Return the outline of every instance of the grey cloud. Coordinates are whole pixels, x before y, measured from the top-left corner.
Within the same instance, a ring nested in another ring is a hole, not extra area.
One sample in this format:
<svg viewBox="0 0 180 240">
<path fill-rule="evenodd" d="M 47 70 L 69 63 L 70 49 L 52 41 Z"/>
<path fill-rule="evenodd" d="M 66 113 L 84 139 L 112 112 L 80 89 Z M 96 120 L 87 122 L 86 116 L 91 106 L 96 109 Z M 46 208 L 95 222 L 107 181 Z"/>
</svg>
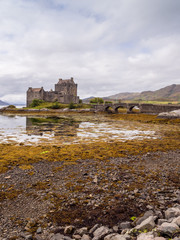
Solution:
<svg viewBox="0 0 180 240">
<path fill-rule="evenodd" d="M 101 0 L 97 1 L 93 0 L 42 0 L 32 1 L 17 0 L 15 5 L 13 0 L 1 0 L 0 5 L 0 87 L 2 88 L 0 99 L 9 94 L 14 94 L 19 95 L 23 100 L 23 95 L 28 86 L 36 87 L 43 86 L 47 89 L 53 88 L 59 77 L 65 78 L 74 77 L 79 86 L 80 97 L 84 97 L 92 95 L 99 95 L 104 96 L 113 94 L 123 91 L 132 91 L 153 90 L 166 85 L 179 82 L 180 49 L 179 45 L 180 35 L 180 4 L 179 0 L 154 0 L 150 1 L 138 0 Z"/>
</svg>

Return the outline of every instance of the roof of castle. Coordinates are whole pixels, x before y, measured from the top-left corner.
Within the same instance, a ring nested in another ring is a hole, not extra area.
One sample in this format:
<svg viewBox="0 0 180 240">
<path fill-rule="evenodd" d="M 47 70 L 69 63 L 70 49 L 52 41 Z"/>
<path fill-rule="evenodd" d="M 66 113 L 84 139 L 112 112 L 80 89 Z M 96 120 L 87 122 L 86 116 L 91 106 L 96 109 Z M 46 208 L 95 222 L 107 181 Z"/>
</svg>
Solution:
<svg viewBox="0 0 180 240">
<path fill-rule="evenodd" d="M 35 92 L 41 92 L 39 91 L 43 88 L 32 88 L 32 91 Z"/>
</svg>

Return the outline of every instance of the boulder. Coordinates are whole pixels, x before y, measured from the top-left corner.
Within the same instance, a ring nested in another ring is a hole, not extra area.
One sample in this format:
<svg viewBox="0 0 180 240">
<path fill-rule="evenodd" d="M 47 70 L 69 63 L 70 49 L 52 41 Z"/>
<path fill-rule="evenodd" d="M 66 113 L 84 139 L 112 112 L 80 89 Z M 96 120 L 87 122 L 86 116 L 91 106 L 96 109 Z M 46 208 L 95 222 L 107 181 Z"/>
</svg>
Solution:
<svg viewBox="0 0 180 240">
<path fill-rule="evenodd" d="M 180 209 L 177 207 L 172 207 L 174 208 L 170 208 L 165 211 L 165 218 L 167 219 L 174 218 L 180 216 Z"/>
<path fill-rule="evenodd" d="M 83 234 L 87 234 L 88 230 L 88 228 L 86 227 L 82 227 L 84 228 L 77 229 L 75 232 L 75 234 L 81 235 L 82 237 Z"/>
<path fill-rule="evenodd" d="M 132 238 L 127 234 L 124 235 L 113 233 L 108 235 L 103 239 L 106 240 L 129 240 Z"/>
<path fill-rule="evenodd" d="M 125 222 L 123 222 L 119 224 L 121 230 L 122 229 L 130 229 L 131 227 L 131 223 L 127 221 Z"/>
<path fill-rule="evenodd" d="M 176 224 L 180 227 L 180 216 L 176 218 L 174 218 L 172 222 Z"/>
<path fill-rule="evenodd" d="M 112 232 L 111 231 L 108 227 L 104 226 L 101 227 L 96 229 L 93 234 L 94 236 L 93 240 L 98 240 L 102 238 L 108 234 Z"/>
<path fill-rule="evenodd" d="M 91 237 L 89 235 L 85 234 L 84 233 L 81 239 L 82 240 L 91 240 Z"/>
<path fill-rule="evenodd" d="M 137 236 L 137 240 L 154 240 L 154 236 L 150 233 L 142 233 Z"/>
<path fill-rule="evenodd" d="M 103 239 L 106 240 L 112 240 L 113 238 L 114 237 L 118 234 L 116 233 L 112 233 L 108 235 Z"/>
<path fill-rule="evenodd" d="M 146 211 L 144 215 L 138 219 L 136 221 L 136 225 L 138 225 L 142 223 L 145 219 L 149 218 L 149 217 L 154 215 L 154 212 L 151 210 L 147 211 Z"/>
<path fill-rule="evenodd" d="M 147 230 L 152 230 L 155 226 L 154 218 L 155 217 L 151 216 L 149 217 L 145 220 L 139 225 L 138 225 L 134 228 L 140 231 Z"/>
<path fill-rule="evenodd" d="M 166 223 L 162 223 L 162 225 L 157 228 L 157 232 L 159 232 L 159 233 L 167 235 L 171 237 L 173 234 L 174 233 L 178 230 L 179 230 L 179 228 L 177 224 L 170 222 L 172 223 L 170 223 L 164 222 Z"/>
<path fill-rule="evenodd" d="M 93 234 L 96 229 L 100 227 L 100 226 L 101 225 L 97 224 L 95 225 L 89 230 L 89 234 Z"/>
<path fill-rule="evenodd" d="M 59 233 L 55 234 L 53 234 L 50 238 L 50 240 L 73 240 L 71 238 L 63 235 Z"/>
<path fill-rule="evenodd" d="M 159 118 L 180 118 L 180 110 L 173 110 L 175 111 L 167 112 L 163 112 L 159 114 L 158 115 Z"/>
</svg>

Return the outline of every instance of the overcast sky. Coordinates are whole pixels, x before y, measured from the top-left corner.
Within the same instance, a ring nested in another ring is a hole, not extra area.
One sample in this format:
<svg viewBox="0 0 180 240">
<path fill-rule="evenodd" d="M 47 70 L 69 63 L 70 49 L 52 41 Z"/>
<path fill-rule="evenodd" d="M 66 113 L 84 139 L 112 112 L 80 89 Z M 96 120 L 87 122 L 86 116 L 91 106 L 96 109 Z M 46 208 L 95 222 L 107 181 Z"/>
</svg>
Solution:
<svg viewBox="0 0 180 240">
<path fill-rule="evenodd" d="M 138 92 L 146 90 L 156 90 L 160 88 L 175 83 L 180 84 L 180 0 L 0 0 L 0 99 L 5 101 L 12 102 L 25 103 L 26 93 L 28 87 L 39 87 L 43 86 L 45 90 L 54 89 L 54 84 L 57 83 L 59 78 L 67 79 L 73 77 L 78 86 L 78 95 L 82 98 L 92 96 L 107 96 L 121 92 Z"/>
</svg>

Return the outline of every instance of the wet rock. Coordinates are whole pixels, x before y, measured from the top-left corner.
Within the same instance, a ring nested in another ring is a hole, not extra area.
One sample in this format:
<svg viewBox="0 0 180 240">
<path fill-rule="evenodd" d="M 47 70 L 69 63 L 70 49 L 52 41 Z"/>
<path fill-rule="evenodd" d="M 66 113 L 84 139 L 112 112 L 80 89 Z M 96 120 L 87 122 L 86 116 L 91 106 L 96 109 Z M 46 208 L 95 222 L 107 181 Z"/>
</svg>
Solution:
<svg viewBox="0 0 180 240">
<path fill-rule="evenodd" d="M 142 231 L 145 230 L 152 230 L 155 226 L 154 218 L 155 217 L 151 216 L 149 217 L 145 220 L 142 222 L 141 223 L 141 224 L 136 226 L 135 229 Z"/>
</svg>

